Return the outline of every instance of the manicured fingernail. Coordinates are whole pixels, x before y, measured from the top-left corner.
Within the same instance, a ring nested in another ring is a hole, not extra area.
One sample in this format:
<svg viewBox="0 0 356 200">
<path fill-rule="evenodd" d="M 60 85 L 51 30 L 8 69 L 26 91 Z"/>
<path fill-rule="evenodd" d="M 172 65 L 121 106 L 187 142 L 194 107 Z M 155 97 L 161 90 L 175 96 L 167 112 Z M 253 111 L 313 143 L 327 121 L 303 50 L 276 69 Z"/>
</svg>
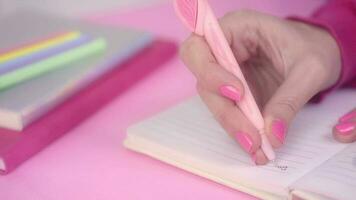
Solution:
<svg viewBox="0 0 356 200">
<path fill-rule="evenodd" d="M 341 122 L 346 122 L 354 118 L 356 118 L 356 111 L 349 113 L 343 116 L 338 120 Z"/>
<path fill-rule="evenodd" d="M 252 140 L 249 135 L 241 132 L 240 132 L 235 135 L 236 139 L 240 144 L 246 152 L 250 153 L 252 148 L 253 143 Z"/>
<path fill-rule="evenodd" d="M 278 120 L 273 121 L 272 126 L 272 132 L 279 141 L 283 144 L 285 140 L 286 132 L 286 125 L 283 121 L 278 119 Z"/>
<path fill-rule="evenodd" d="M 225 86 L 220 87 L 220 92 L 222 96 L 223 94 L 223 96 L 232 100 L 238 102 L 241 100 L 241 94 L 235 87 L 231 86 L 229 86 L 225 85 Z"/>
<path fill-rule="evenodd" d="M 356 124 L 354 123 L 348 122 L 344 122 L 346 123 L 342 123 L 335 126 L 336 130 L 341 134 L 343 135 L 347 135 L 351 134 L 351 131 L 355 129 L 356 125 L 355 127 Z"/>
</svg>

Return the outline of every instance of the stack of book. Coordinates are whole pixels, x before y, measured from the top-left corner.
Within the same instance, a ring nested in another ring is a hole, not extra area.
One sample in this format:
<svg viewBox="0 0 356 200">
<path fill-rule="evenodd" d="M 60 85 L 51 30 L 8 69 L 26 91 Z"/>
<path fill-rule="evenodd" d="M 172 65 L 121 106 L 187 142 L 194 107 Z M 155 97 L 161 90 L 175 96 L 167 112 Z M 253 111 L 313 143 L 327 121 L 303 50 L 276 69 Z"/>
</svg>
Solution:
<svg viewBox="0 0 356 200">
<path fill-rule="evenodd" d="M 48 14 L 29 11 L 22 11 L 0 19 L 0 26 L 5 27 L 0 36 L 0 173 L 5 174 L 10 172 L 26 160 L 80 123 L 115 97 L 159 67 L 176 53 L 176 46 L 170 42 L 156 39 L 148 33 L 121 27 L 108 27 L 95 24 L 52 16 Z"/>
</svg>

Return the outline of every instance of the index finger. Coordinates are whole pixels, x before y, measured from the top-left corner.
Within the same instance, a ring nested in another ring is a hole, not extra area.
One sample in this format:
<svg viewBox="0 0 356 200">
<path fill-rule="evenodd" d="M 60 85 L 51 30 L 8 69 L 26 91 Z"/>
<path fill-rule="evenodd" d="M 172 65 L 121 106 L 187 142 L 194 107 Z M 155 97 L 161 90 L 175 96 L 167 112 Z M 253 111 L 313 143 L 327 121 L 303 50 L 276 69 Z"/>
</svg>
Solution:
<svg viewBox="0 0 356 200">
<path fill-rule="evenodd" d="M 204 66 L 210 63 L 216 63 L 215 57 L 213 55 L 208 45 L 204 39 L 204 38 L 199 36 L 195 34 L 193 34 L 185 40 L 181 46 L 180 51 L 180 57 L 181 57 L 183 61 L 192 73 L 199 79 L 199 78 L 204 72 L 205 71 Z"/>
<path fill-rule="evenodd" d="M 222 87 L 227 86 L 234 88 L 238 91 L 241 96 L 243 95 L 244 89 L 242 84 L 239 79 L 232 74 L 227 71 L 221 66 L 216 62 L 215 58 L 212 54 L 207 43 L 206 43 L 204 39 L 196 35 L 191 35 L 183 44 L 181 50 L 181 56 L 183 61 L 190 70 L 195 76 L 200 84 L 205 88 L 211 91 L 216 93 L 220 93 Z"/>
</svg>

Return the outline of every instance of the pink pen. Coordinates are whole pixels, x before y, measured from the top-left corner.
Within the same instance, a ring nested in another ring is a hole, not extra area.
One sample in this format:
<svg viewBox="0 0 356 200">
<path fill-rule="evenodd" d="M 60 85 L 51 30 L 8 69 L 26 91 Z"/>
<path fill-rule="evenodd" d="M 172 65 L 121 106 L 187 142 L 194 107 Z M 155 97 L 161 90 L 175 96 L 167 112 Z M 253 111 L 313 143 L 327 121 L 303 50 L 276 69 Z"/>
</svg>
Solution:
<svg viewBox="0 0 356 200">
<path fill-rule="evenodd" d="M 236 60 L 233 53 L 211 8 L 206 0 L 175 0 L 175 8 L 178 15 L 186 26 L 199 36 L 204 36 L 214 55 L 220 65 L 240 79 L 243 84 L 245 91 L 244 97 L 238 104 L 239 107 L 251 122 L 259 131 L 262 141 L 261 147 L 267 158 L 271 161 L 275 159 L 275 154 L 269 141 L 264 132 L 264 120 L 260 111 L 245 79 L 239 65 Z"/>
</svg>

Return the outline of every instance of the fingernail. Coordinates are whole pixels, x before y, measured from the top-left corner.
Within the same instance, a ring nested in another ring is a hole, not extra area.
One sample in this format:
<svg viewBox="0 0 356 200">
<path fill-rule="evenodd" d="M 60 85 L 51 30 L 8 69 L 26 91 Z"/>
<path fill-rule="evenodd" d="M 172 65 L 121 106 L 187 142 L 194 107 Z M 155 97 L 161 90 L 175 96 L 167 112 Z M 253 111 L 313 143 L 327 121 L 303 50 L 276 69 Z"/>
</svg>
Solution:
<svg viewBox="0 0 356 200">
<path fill-rule="evenodd" d="M 346 123 L 342 123 L 335 126 L 336 130 L 341 134 L 343 135 L 347 135 L 351 134 L 351 131 L 355 129 L 355 124 L 350 122 L 344 122 Z"/>
<path fill-rule="evenodd" d="M 252 140 L 249 135 L 248 135 L 244 133 L 240 132 L 235 135 L 236 139 L 240 144 L 246 152 L 250 153 L 252 148 L 253 143 Z"/>
<path fill-rule="evenodd" d="M 285 140 L 286 132 L 286 127 L 285 123 L 281 120 L 278 119 L 278 120 L 273 121 L 272 126 L 272 132 L 279 141 L 283 144 Z"/>
<path fill-rule="evenodd" d="M 221 95 L 234 101 L 239 102 L 241 99 L 241 94 L 235 87 L 231 86 L 229 86 L 225 85 L 225 86 L 220 87 L 220 91 Z"/>
<path fill-rule="evenodd" d="M 356 118 L 356 111 L 349 113 L 343 116 L 339 119 L 339 122 L 346 122 L 354 118 L 355 116 Z"/>
</svg>

